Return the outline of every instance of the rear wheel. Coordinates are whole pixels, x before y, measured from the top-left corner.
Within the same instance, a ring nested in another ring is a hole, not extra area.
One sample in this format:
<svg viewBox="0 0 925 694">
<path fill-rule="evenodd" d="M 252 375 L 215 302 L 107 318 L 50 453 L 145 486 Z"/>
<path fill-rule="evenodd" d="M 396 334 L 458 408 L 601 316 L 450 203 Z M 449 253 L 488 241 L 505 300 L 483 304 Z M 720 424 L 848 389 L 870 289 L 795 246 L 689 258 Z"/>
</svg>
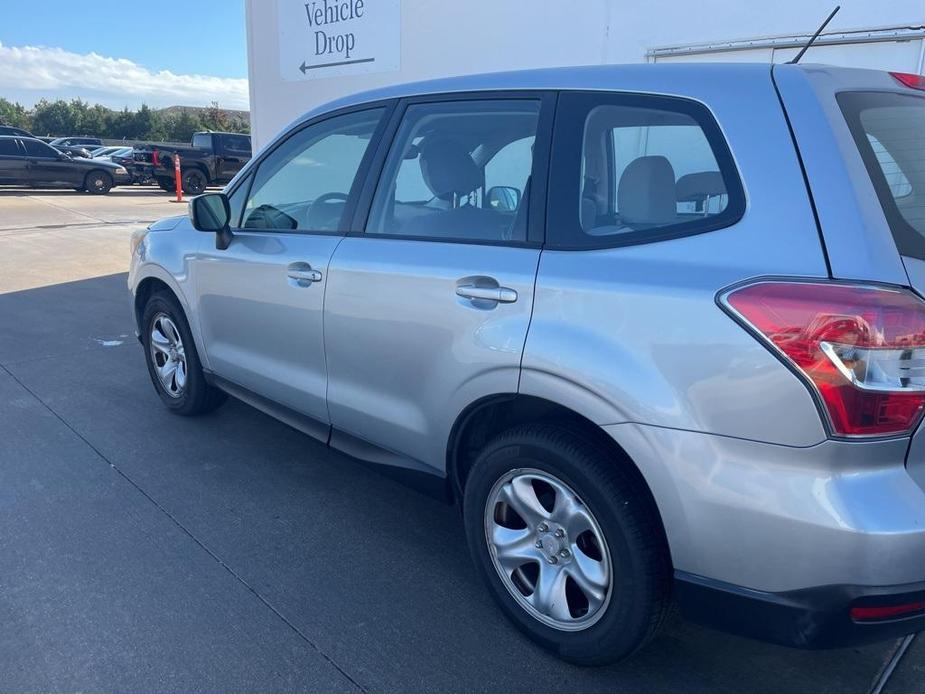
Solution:
<svg viewBox="0 0 925 694">
<path fill-rule="evenodd" d="M 206 191 L 207 184 L 207 180 L 203 172 L 194 168 L 183 171 L 181 180 L 183 192 L 189 195 L 199 195 Z"/>
<path fill-rule="evenodd" d="M 91 194 L 100 195 L 107 194 L 111 189 L 113 185 L 113 180 L 111 175 L 104 171 L 100 170 L 93 170 L 85 177 L 85 190 Z"/>
<path fill-rule="evenodd" d="M 177 414 L 189 416 L 206 413 L 221 405 L 226 398 L 224 393 L 210 385 L 206 381 L 191 333 L 184 314 L 174 297 L 166 293 L 156 293 L 147 301 L 142 318 L 142 337 L 149 374 L 159 396 L 168 409 Z"/>
<path fill-rule="evenodd" d="M 656 509 L 639 475 L 585 435 L 555 425 L 526 425 L 506 432 L 482 449 L 469 474 L 464 491 L 464 519 L 470 551 L 494 598 L 513 622 L 533 640 L 565 659 L 585 666 L 615 662 L 632 654 L 655 636 L 670 605 L 671 568 L 667 545 Z"/>
</svg>

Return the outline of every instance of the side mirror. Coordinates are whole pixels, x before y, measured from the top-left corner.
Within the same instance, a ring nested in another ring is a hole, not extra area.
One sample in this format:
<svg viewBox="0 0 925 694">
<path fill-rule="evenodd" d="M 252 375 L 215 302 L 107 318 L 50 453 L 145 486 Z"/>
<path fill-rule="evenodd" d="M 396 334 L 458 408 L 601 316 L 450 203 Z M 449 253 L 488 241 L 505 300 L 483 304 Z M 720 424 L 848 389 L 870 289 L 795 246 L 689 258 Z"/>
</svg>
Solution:
<svg viewBox="0 0 925 694">
<path fill-rule="evenodd" d="M 231 242 L 232 236 L 230 228 L 230 218 L 231 214 L 229 201 L 225 193 L 208 193 L 191 199 L 189 207 L 189 213 L 194 228 L 199 231 L 216 233 L 216 248 L 220 250 L 227 249 Z"/>
<path fill-rule="evenodd" d="M 507 186 L 494 186 L 487 191 L 485 207 L 499 211 L 512 212 L 516 211 L 519 205 L 521 197 L 521 191 L 516 188 Z"/>
<path fill-rule="evenodd" d="M 71 160 L 71 156 L 66 153 L 60 151 L 57 155 L 57 159 L 61 161 L 67 161 Z"/>
</svg>

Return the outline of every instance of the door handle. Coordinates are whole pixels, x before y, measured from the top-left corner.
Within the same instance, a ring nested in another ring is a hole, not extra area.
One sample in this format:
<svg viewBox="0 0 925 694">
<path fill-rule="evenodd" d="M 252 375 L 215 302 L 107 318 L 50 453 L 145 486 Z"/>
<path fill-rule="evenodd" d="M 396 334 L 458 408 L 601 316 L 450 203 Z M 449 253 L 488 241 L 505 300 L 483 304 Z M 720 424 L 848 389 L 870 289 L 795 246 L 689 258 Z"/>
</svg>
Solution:
<svg viewBox="0 0 925 694">
<path fill-rule="evenodd" d="M 459 297 L 475 300 L 491 301 L 501 303 L 513 303 L 517 301 L 518 297 L 516 290 L 505 287 L 488 287 L 469 284 L 456 287 L 456 293 Z"/>
<path fill-rule="evenodd" d="M 287 277 L 295 282 L 299 286 L 305 287 L 322 280 L 322 272 L 311 268 L 310 264 L 302 262 L 290 264 L 287 269 Z"/>
</svg>

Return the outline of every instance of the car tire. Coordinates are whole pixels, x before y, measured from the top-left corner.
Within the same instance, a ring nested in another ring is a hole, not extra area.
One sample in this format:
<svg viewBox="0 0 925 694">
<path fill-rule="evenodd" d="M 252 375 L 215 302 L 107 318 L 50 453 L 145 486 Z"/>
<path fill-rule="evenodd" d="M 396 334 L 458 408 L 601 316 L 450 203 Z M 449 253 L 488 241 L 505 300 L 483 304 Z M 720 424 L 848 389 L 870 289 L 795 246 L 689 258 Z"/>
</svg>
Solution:
<svg viewBox="0 0 925 694">
<path fill-rule="evenodd" d="M 142 337 L 148 371 L 155 389 L 163 402 L 171 412 L 186 416 L 200 415 L 214 410 L 226 400 L 225 393 L 210 385 L 206 380 L 187 320 L 175 297 L 164 292 L 154 294 L 145 305 L 141 321 Z"/>
<path fill-rule="evenodd" d="M 600 665 L 625 659 L 649 642 L 658 631 L 670 609 L 672 577 L 670 557 L 660 517 L 646 485 L 629 460 L 615 458 L 613 452 L 585 432 L 558 425 L 529 424 L 504 432 L 481 450 L 469 472 L 464 489 L 463 516 L 470 553 L 491 594 L 514 624 L 535 642 L 565 660 L 582 665 Z"/>
<path fill-rule="evenodd" d="M 87 174 L 84 183 L 84 188 L 88 193 L 96 195 L 103 195 L 108 194 L 113 186 L 113 179 L 111 175 L 104 171 L 100 170 L 93 170 Z"/>
<path fill-rule="evenodd" d="M 188 195 L 199 195 L 205 192 L 207 187 L 208 182 L 204 173 L 197 168 L 192 168 L 183 171 L 181 180 L 183 192 Z"/>
</svg>

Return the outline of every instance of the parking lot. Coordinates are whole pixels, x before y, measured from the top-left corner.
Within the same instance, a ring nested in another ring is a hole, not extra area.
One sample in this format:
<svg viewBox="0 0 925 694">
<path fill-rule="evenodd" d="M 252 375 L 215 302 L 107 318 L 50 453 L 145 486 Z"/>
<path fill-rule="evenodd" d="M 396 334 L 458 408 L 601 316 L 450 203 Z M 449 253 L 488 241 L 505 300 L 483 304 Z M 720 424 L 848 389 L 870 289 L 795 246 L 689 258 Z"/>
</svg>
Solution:
<svg viewBox="0 0 925 694">
<path fill-rule="evenodd" d="M 101 198 L 68 192 L 0 189 L 0 614 L 0 690 L 12 692 L 192 692 L 351 691 L 390 692 L 724 692 L 925 693 L 925 640 L 914 640 L 899 660 L 900 641 L 841 651 L 804 652 L 775 647 L 674 622 L 651 646 L 623 665 L 584 670 L 559 662 L 520 636 L 496 608 L 471 567 L 457 510 L 419 495 L 242 404 L 233 401 L 205 418 L 185 419 L 167 414 L 151 386 L 133 329 L 125 280 L 129 236 L 140 224 L 187 210 L 156 189 L 126 188 Z"/>
</svg>

